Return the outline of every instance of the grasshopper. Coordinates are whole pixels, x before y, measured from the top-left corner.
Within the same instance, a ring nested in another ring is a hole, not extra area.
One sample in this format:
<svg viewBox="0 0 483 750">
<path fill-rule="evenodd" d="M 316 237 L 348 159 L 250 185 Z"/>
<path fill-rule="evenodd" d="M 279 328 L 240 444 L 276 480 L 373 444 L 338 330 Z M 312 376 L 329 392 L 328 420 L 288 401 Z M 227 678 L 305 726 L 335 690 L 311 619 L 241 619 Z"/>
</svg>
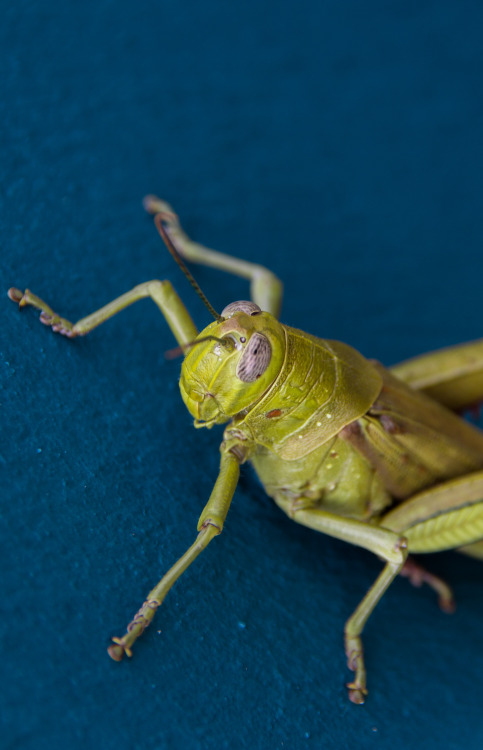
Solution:
<svg viewBox="0 0 483 750">
<path fill-rule="evenodd" d="M 424 355 L 388 369 L 367 359 L 345 343 L 324 340 L 278 322 L 283 284 L 269 269 L 209 249 L 190 240 L 170 205 L 151 195 L 143 201 L 165 243 L 216 320 L 199 333 L 188 312 L 169 281 L 155 280 L 143 283 L 74 324 L 61 317 L 32 292 L 10 288 L 8 296 L 22 307 L 29 305 L 41 311 L 40 321 L 69 338 L 85 334 L 137 300 L 149 297 L 159 306 L 184 356 L 179 384 L 183 400 L 198 428 L 228 423 L 223 435 L 219 475 L 198 523 L 196 540 L 154 588 L 128 626 L 124 637 L 114 638 L 108 654 L 116 661 L 132 654 L 132 646 L 151 621 L 170 588 L 215 536 L 221 533 L 244 461 L 250 461 L 267 493 L 291 519 L 310 528 L 374 552 L 385 564 L 379 576 L 345 625 L 345 651 L 353 679 L 347 685 L 351 702 L 363 704 L 367 691 L 361 633 L 370 614 L 398 573 L 407 576 L 415 585 L 425 581 L 437 591 L 442 609 L 453 610 L 453 595 L 446 583 L 420 566 L 407 554 L 456 549 L 483 560 L 483 433 L 460 417 L 457 413 L 483 399 L 483 340 Z M 214 310 L 184 264 L 183 259 L 236 274 L 251 281 L 251 300 L 231 303 L 219 314 Z"/>
</svg>

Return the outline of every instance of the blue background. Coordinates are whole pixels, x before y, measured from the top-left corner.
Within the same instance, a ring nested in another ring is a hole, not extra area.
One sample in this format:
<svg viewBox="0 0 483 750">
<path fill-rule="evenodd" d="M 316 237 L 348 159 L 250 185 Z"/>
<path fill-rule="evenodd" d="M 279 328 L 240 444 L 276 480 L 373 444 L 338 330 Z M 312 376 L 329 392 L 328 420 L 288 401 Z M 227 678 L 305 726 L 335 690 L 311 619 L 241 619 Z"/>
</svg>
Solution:
<svg viewBox="0 0 483 750">
<path fill-rule="evenodd" d="M 19 0 L 1 5 L 1 288 L 28 286 L 74 321 L 145 279 L 170 278 L 201 327 L 211 319 L 168 256 L 140 204 L 144 194 L 155 191 L 173 204 L 190 234 L 202 242 L 272 268 L 286 282 L 282 321 L 319 335 L 343 340 L 388 364 L 427 350 L 481 336 L 483 120 L 483 6 L 469 0 L 266 2 L 86 0 L 82 3 Z M 104 653 L 111 635 L 119 635 L 149 589 L 194 539 L 196 522 L 216 478 L 221 431 L 195 431 L 177 393 L 179 361 L 165 361 L 164 354 L 174 343 L 154 304 L 142 301 L 81 341 L 70 342 L 42 327 L 31 310 L 20 314 L 4 295 L 0 333 L 2 426 L 0 445 L 2 500 L 2 732 L 4 748 L 200 749 L 223 748 L 481 748 L 483 739 L 481 631 L 483 620 L 483 565 L 455 554 L 437 555 L 427 562 L 455 586 L 458 608 L 453 617 L 439 613 L 433 593 L 397 579 L 369 622 L 365 637 L 370 694 L 365 707 L 352 706 L 346 699 L 342 625 L 381 568 L 374 556 L 292 524 L 266 496 L 248 466 L 245 470 L 224 531 L 176 586 L 128 663 L 112 663 Z M 198 267 L 194 274 L 217 309 L 248 294 L 244 281 Z"/>
</svg>

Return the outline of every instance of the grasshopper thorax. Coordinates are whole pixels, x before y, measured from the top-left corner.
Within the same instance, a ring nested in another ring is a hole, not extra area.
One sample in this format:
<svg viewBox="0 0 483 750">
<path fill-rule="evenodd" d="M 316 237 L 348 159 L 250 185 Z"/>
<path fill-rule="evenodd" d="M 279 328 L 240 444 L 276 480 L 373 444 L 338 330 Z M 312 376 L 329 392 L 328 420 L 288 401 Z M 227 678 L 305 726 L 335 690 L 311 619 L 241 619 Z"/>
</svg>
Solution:
<svg viewBox="0 0 483 750">
<path fill-rule="evenodd" d="M 285 354 L 285 328 L 269 313 L 263 312 L 251 302 L 238 302 L 230 305 L 222 311 L 223 320 L 214 322 L 205 328 L 194 341 L 183 361 L 180 382 L 181 395 L 189 411 L 195 419 L 195 425 L 210 427 L 214 424 L 224 422 L 243 411 L 248 411 L 269 390 L 281 370 Z"/>
</svg>

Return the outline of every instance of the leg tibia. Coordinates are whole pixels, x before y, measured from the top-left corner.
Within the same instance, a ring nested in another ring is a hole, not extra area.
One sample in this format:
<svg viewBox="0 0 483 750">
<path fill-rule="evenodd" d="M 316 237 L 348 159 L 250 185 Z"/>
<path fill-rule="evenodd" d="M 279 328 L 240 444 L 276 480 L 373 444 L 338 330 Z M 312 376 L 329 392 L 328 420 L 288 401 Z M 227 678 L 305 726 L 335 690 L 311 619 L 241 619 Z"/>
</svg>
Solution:
<svg viewBox="0 0 483 750">
<path fill-rule="evenodd" d="M 116 661 L 121 661 L 124 655 L 132 656 L 132 645 L 148 626 L 152 620 L 157 609 L 162 603 L 168 592 L 175 582 L 210 542 L 212 538 L 219 533 L 219 529 L 213 526 L 208 525 L 201 530 L 195 542 L 167 573 L 149 594 L 146 600 L 127 627 L 127 633 L 121 638 L 113 638 L 113 644 L 108 649 L 109 656 Z"/>
<path fill-rule="evenodd" d="M 249 280 L 252 300 L 263 310 L 269 312 L 278 317 L 280 311 L 283 289 L 283 285 L 273 272 L 261 265 L 248 262 L 208 248 L 191 240 L 182 228 L 178 217 L 169 204 L 154 196 L 147 196 L 144 200 L 144 207 L 149 213 L 162 216 L 162 220 L 166 230 L 176 249 L 185 260 L 195 263 L 218 269 Z"/>
<path fill-rule="evenodd" d="M 201 515 L 198 528 L 199 533 L 195 542 L 166 574 L 150 593 L 142 606 L 128 626 L 126 634 L 121 638 L 113 638 L 113 643 L 108 650 L 109 655 L 116 661 L 120 661 L 125 653 L 131 657 L 133 644 L 151 622 L 157 609 L 161 604 L 172 586 L 203 550 L 213 538 L 221 532 L 239 478 L 239 463 L 235 456 L 229 452 L 221 454 L 220 472 L 208 502 Z"/>
<path fill-rule="evenodd" d="M 354 680 L 347 684 L 350 699 L 353 703 L 362 704 L 367 694 L 366 677 L 366 672 L 364 663 L 362 642 L 360 636 L 367 620 L 389 586 L 402 568 L 402 564 L 387 563 L 385 567 L 345 625 L 345 647 L 349 669 L 355 672 Z"/>
<path fill-rule="evenodd" d="M 347 685 L 351 702 L 362 704 L 367 693 L 362 641 L 360 637 L 366 621 L 389 586 L 401 570 L 407 556 L 406 541 L 404 537 L 387 529 L 352 519 L 345 518 L 317 509 L 298 506 L 297 501 L 284 507 L 282 503 L 278 502 L 294 520 L 319 531 L 372 551 L 387 562 L 385 567 L 353 614 L 345 625 L 345 647 L 349 669 L 355 672 L 354 680 Z"/>
<path fill-rule="evenodd" d="M 141 299 L 149 297 L 155 302 L 163 314 L 173 334 L 180 345 L 190 342 L 197 336 L 197 330 L 187 310 L 169 281 L 152 280 L 140 284 L 96 311 L 74 323 L 59 316 L 42 300 L 27 289 L 23 294 L 20 290 L 13 288 L 8 291 L 10 299 L 18 303 L 20 308 L 27 306 L 31 306 L 41 311 L 40 319 L 45 324 L 51 326 L 54 331 L 71 338 L 86 334 L 125 308 Z"/>
</svg>

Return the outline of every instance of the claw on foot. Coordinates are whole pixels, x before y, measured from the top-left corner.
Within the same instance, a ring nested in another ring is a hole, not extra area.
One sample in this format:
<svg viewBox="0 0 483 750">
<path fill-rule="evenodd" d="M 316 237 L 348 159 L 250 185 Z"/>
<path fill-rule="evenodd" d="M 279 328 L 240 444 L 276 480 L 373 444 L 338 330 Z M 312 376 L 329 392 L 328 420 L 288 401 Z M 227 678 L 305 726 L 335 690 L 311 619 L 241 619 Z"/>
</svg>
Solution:
<svg viewBox="0 0 483 750">
<path fill-rule="evenodd" d="M 24 296 L 24 293 L 20 290 L 14 287 L 11 287 L 8 291 L 7 293 L 9 297 L 12 301 L 17 303 L 20 305 Z"/>
<path fill-rule="evenodd" d="M 354 680 L 346 685 L 349 692 L 348 698 L 355 704 L 362 705 L 365 701 L 365 697 L 368 693 L 366 686 L 366 675 L 363 656 L 362 645 L 360 638 L 356 636 L 357 637 L 347 638 L 346 643 L 347 665 L 350 670 L 355 673 Z"/>
<path fill-rule="evenodd" d="M 441 595 L 438 599 L 438 605 L 440 609 L 444 612 L 448 614 L 453 614 L 456 610 L 456 604 L 453 598 L 446 598 Z"/>
<path fill-rule="evenodd" d="M 348 683 L 346 686 L 349 692 L 348 696 L 351 702 L 358 705 L 362 705 L 365 701 L 365 697 L 368 693 L 367 689 L 362 688 L 354 683 Z"/>
<path fill-rule="evenodd" d="M 123 658 L 124 654 L 131 658 L 132 654 L 132 650 L 128 647 L 123 644 L 123 639 L 115 637 L 111 639 L 114 641 L 107 649 L 109 656 L 115 661 L 120 662 Z"/>
<path fill-rule="evenodd" d="M 18 304 L 20 309 L 26 306 L 31 306 L 40 311 L 40 321 L 45 325 L 51 327 L 53 331 L 70 338 L 73 338 L 79 335 L 83 335 L 83 332 L 76 330 L 74 325 L 69 321 L 59 316 L 37 296 L 33 294 L 27 288 L 24 292 L 12 286 L 8 291 L 8 295 L 10 299 Z"/>
</svg>

